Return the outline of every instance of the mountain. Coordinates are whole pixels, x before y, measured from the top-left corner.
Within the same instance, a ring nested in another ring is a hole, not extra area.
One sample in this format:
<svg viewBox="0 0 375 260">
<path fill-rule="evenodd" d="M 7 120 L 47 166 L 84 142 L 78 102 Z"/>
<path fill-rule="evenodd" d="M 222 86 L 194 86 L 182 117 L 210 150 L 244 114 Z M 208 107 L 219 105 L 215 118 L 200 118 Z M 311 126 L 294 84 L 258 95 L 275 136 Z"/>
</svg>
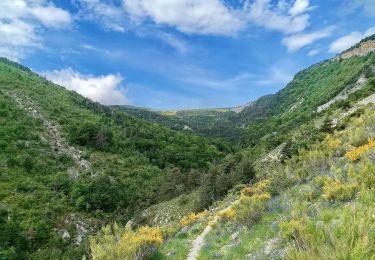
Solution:
<svg viewBox="0 0 375 260">
<path fill-rule="evenodd" d="M 232 126 L 243 128 L 245 138 L 251 138 L 242 150 L 225 158 L 222 162 L 211 167 L 202 182 L 202 187 L 196 191 L 153 206 L 134 218 L 124 230 L 117 225 L 104 227 L 90 242 L 91 254 L 98 259 L 121 259 L 125 257 L 132 259 L 141 259 L 147 256 L 153 259 L 336 259 L 371 259 L 375 252 L 375 243 L 373 213 L 374 209 L 375 159 L 375 106 L 374 53 L 371 51 L 364 55 L 328 60 L 312 66 L 301 72 L 283 89 L 277 93 L 263 97 L 239 112 Z M 229 180 L 228 174 L 252 168 L 246 175 L 252 180 L 239 185 L 226 185 Z M 194 201 L 208 202 L 203 210 L 196 210 Z M 371 37 L 363 42 L 372 41 Z"/>
<path fill-rule="evenodd" d="M 165 113 L 161 115 L 156 111 L 150 111 L 146 118 L 173 128 L 177 130 L 190 129 L 197 133 L 209 136 L 223 138 L 240 148 L 258 145 L 260 139 L 265 138 L 264 145 L 273 148 L 288 139 L 287 135 L 290 130 L 317 116 L 319 107 L 331 101 L 337 105 L 345 105 L 343 99 L 338 103 L 332 101 L 339 96 L 355 87 L 354 92 L 362 88 L 362 92 L 371 91 L 374 74 L 374 62 L 375 58 L 373 53 L 375 44 L 374 36 L 370 36 L 351 48 L 338 55 L 335 58 L 318 63 L 296 74 L 292 81 L 288 83 L 286 87 L 274 94 L 264 96 L 257 100 L 236 108 L 201 110 L 174 111 L 173 113 Z M 352 99 L 356 98 L 352 94 Z"/>
<path fill-rule="evenodd" d="M 23 66 L 5 59 L 0 59 L 0 176 L 1 180 L 0 229 L 0 258 L 29 259 L 39 259 L 53 255 L 57 258 L 80 258 L 87 246 L 84 237 L 93 232 L 100 226 L 115 220 L 124 223 L 141 210 L 151 205 L 195 189 L 200 184 L 195 179 L 208 170 L 209 165 L 220 160 L 233 149 L 225 143 L 192 134 L 184 134 L 154 123 L 143 120 L 98 104 L 52 83 Z M 177 175 L 178 181 L 172 182 Z M 189 175 L 192 170 L 195 176 Z"/>
<path fill-rule="evenodd" d="M 185 131 L 196 133 L 207 136 L 219 138 L 230 136 L 236 136 L 237 129 L 230 127 L 226 127 L 235 121 L 235 111 L 230 108 L 204 109 L 199 109 L 167 111 L 155 111 L 148 109 L 126 106 L 113 106 L 114 108 L 128 113 L 134 116 L 161 124 L 177 131 Z"/>
<path fill-rule="evenodd" d="M 352 53 L 318 63 L 298 73 L 285 88 L 274 94 L 265 96 L 235 111 L 228 109 L 216 109 L 160 112 L 125 106 L 106 107 L 50 82 L 22 65 L 4 59 L 0 61 L 0 259 L 146 259 L 217 259 L 265 259 L 269 258 L 314 259 L 369 259 L 375 254 L 375 245 L 373 214 L 374 209 L 375 143 L 375 55 L 371 48 L 375 38 L 371 36 L 342 54 Z"/>
</svg>

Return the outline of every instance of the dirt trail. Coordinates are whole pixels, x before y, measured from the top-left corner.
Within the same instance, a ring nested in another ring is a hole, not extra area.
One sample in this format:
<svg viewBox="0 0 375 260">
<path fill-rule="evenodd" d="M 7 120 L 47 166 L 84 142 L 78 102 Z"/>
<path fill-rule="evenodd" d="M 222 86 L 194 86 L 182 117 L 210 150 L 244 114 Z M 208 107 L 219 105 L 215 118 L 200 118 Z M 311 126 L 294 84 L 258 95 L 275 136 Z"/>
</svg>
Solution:
<svg viewBox="0 0 375 260">
<path fill-rule="evenodd" d="M 207 225 L 203 232 L 192 242 L 192 247 L 189 253 L 187 260 L 196 260 L 199 254 L 199 252 L 204 245 L 205 240 L 205 236 L 212 230 L 212 226 L 217 223 L 220 218 L 219 214 L 228 210 L 233 207 L 233 206 L 239 202 L 239 200 L 235 200 L 237 201 L 232 202 L 229 206 L 221 210 L 216 214 L 214 218 L 210 223 L 211 224 Z"/>
<path fill-rule="evenodd" d="M 59 126 L 56 122 L 49 120 L 47 116 L 43 114 L 40 108 L 32 101 L 26 97 L 21 95 L 14 92 L 7 92 L 6 94 L 12 98 L 18 105 L 21 108 L 27 112 L 31 116 L 42 121 L 46 129 L 46 133 L 47 137 L 50 141 L 53 149 L 57 154 L 66 154 L 70 156 L 74 159 L 76 166 L 75 168 L 85 171 L 89 169 L 89 162 L 82 158 L 81 154 L 82 152 L 74 147 L 68 145 L 68 144 L 61 135 Z M 70 169 L 69 174 L 73 177 L 77 177 L 77 171 L 74 169 Z"/>
</svg>

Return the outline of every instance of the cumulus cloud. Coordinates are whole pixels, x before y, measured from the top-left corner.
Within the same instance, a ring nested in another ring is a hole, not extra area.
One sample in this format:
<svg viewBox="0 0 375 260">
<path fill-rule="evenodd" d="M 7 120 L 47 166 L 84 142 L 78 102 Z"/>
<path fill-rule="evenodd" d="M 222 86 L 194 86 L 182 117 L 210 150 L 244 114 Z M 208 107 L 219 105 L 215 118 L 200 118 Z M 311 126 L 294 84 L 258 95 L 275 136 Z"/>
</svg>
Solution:
<svg viewBox="0 0 375 260">
<path fill-rule="evenodd" d="M 360 32 L 356 31 L 349 34 L 338 39 L 331 43 L 329 47 L 329 51 L 332 53 L 338 53 L 343 51 L 347 49 L 353 45 L 357 43 L 362 39 L 371 35 L 375 33 L 375 27 L 370 27 L 369 29 L 364 32 Z"/>
<path fill-rule="evenodd" d="M 69 12 L 54 6 L 50 3 L 44 0 L 35 1 L 27 0 L 2 0 L 0 3 L 0 55 L 17 61 L 20 58 L 32 47 L 41 46 L 42 39 L 39 33 L 41 27 L 52 28 L 63 28 L 70 25 L 72 21 L 72 18 Z"/>
<path fill-rule="evenodd" d="M 203 1 L 199 0 L 178 0 L 174 1 L 152 0 L 124 0 L 124 4 L 126 11 L 132 20 L 140 22 L 150 19 L 157 24 L 168 25 L 174 27 L 182 32 L 191 33 L 227 35 L 236 33 L 244 27 L 244 22 L 239 16 L 239 12 L 234 9 L 230 9 L 221 0 L 207 0 Z"/>
<path fill-rule="evenodd" d="M 121 76 L 116 74 L 102 75 L 103 76 L 85 75 L 80 73 L 76 71 L 71 68 L 67 68 L 59 70 L 49 71 L 42 73 L 46 78 L 59 85 L 63 86 L 67 89 L 75 91 L 80 94 L 94 101 L 100 102 L 105 105 L 121 105 L 128 104 L 129 101 L 126 95 L 126 91 L 122 88 L 121 84 L 123 80 Z"/>
<path fill-rule="evenodd" d="M 312 8 L 308 0 L 301 0 L 291 1 L 281 0 L 277 1 L 265 0 L 244 0 L 236 5 L 229 4 L 231 1 L 221 0 L 177 0 L 173 1 L 157 0 L 122 0 L 122 6 L 117 2 L 105 2 L 98 0 L 73 0 L 80 11 L 78 16 L 82 19 L 88 19 L 96 22 L 105 28 L 110 30 L 123 32 L 129 29 L 140 28 L 139 25 L 152 26 L 170 26 L 182 32 L 187 33 L 215 35 L 235 35 L 252 25 L 256 25 L 270 30 L 274 30 L 286 33 L 297 33 L 302 31 L 308 26 L 310 17 L 308 13 Z"/>
<path fill-rule="evenodd" d="M 302 33 L 293 35 L 283 38 L 282 43 L 282 44 L 286 46 L 289 52 L 294 52 L 304 47 L 309 45 L 318 40 L 330 36 L 333 29 L 333 27 L 329 27 L 322 30 L 309 33 Z"/>
</svg>

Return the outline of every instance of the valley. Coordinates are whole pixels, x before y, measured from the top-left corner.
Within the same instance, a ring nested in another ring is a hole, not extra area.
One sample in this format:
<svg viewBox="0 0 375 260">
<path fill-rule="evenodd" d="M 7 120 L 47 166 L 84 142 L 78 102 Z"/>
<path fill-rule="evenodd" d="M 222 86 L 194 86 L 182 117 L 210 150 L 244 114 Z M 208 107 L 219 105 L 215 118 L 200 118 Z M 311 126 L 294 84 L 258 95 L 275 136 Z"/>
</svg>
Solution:
<svg viewBox="0 0 375 260">
<path fill-rule="evenodd" d="M 375 254 L 374 218 L 375 202 L 375 55 L 374 50 L 375 35 L 371 35 L 336 57 L 315 64 L 297 73 L 283 89 L 242 106 L 232 108 L 162 111 L 119 105 L 105 106 L 55 84 L 24 66 L 4 58 L 0 61 L 0 259 L 289 259 L 372 259 Z"/>
</svg>

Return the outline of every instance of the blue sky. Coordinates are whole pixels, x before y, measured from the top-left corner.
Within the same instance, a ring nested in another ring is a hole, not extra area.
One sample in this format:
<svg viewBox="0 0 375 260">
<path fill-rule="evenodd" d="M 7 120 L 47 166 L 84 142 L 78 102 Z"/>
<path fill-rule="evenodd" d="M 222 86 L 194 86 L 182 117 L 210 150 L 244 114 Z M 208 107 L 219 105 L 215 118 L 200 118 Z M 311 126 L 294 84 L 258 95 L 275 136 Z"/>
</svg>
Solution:
<svg viewBox="0 0 375 260">
<path fill-rule="evenodd" d="M 158 109 L 177 109 L 237 106 L 256 99 L 263 95 L 273 93 L 285 86 L 299 70 L 317 62 L 331 57 L 365 37 L 375 33 L 375 1 L 369 0 L 179 0 L 1 0 L 0 8 L 0 55 L 20 62 L 53 81 L 103 104 L 127 104 Z"/>
</svg>

